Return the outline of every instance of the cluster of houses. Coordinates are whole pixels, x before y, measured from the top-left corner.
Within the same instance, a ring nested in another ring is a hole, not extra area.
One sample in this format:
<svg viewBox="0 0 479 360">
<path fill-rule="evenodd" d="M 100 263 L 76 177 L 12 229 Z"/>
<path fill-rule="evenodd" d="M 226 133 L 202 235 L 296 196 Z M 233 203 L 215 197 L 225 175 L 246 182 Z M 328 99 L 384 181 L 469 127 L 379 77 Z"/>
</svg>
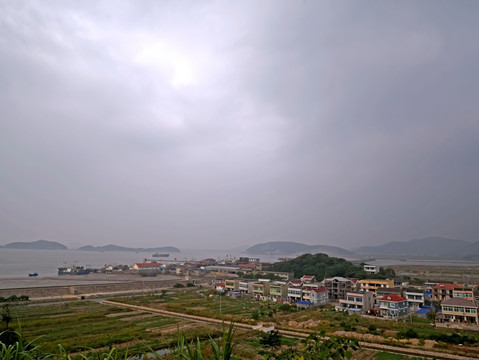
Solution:
<svg viewBox="0 0 479 360">
<path fill-rule="evenodd" d="M 399 319 L 413 314 L 424 317 L 430 312 L 440 307 L 436 314 L 436 322 L 479 325 L 478 310 L 474 288 L 457 284 L 443 283 L 428 283 L 421 287 L 412 287 L 398 279 L 353 279 L 341 277 L 328 278 L 318 282 L 314 276 L 304 275 L 300 280 L 279 280 L 260 279 L 254 280 L 250 279 L 234 278 L 219 280 L 213 280 L 214 288 L 220 292 L 226 292 L 233 297 L 247 296 L 258 300 L 271 301 L 292 304 L 302 308 L 308 308 L 328 304 L 335 304 L 336 311 L 342 311 L 352 314 L 368 314 L 390 319 Z"/>
<path fill-rule="evenodd" d="M 291 273 L 263 271 L 259 259 L 249 258 L 241 258 L 235 263 L 219 264 L 213 259 L 207 259 L 197 262 L 165 265 L 147 261 L 135 264 L 133 269 L 143 275 L 166 273 L 197 277 L 210 277 L 217 291 L 226 292 L 233 297 L 249 297 L 260 300 L 292 304 L 302 308 L 314 307 L 330 303 L 335 305 L 335 309 L 353 314 L 369 314 L 391 319 L 399 319 L 412 314 L 425 317 L 431 311 L 440 308 L 436 313 L 436 322 L 440 323 L 479 324 L 477 300 L 473 287 L 447 283 L 427 283 L 422 287 L 412 287 L 399 279 L 374 279 L 374 275 L 380 271 L 377 265 L 365 265 L 364 270 L 371 275 L 371 279 L 353 279 L 336 276 L 319 281 L 313 276 L 305 275 L 300 279 L 294 280 Z M 247 274 L 254 274 L 259 279 L 242 278 Z M 281 280 L 269 280 L 273 278 Z"/>
</svg>

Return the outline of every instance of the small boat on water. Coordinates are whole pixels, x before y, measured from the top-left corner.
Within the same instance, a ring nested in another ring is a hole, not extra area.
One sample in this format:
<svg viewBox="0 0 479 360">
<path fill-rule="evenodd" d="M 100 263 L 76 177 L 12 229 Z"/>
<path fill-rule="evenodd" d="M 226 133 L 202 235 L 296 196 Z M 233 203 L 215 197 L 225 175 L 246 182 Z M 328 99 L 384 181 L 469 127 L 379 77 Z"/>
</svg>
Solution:
<svg viewBox="0 0 479 360">
<path fill-rule="evenodd" d="M 85 275 L 89 273 L 90 271 L 90 269 L 89 268 L 85 268 L 82 266 L 72 266 L 70 267 L 59 267 L 58 270 L 58 275 Z"/>
<path fill-rule="evenodd" d="M 34 273 L 30 273 L 28 274 L 30 278 L 31 277 L 37 277 L 39 274 L 35 272 Z"/>
<path fill-rule="evenodd" d="M 155 253 L 151 256 L 156 257 L 169 257 L 170 254 L 168 253 Z"/>
</svg>

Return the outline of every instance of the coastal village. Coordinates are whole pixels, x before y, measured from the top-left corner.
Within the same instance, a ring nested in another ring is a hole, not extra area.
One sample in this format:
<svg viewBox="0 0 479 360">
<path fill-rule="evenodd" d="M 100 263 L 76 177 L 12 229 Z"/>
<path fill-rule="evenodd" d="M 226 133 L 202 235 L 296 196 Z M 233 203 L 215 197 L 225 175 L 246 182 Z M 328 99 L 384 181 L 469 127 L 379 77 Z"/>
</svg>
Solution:
<svg viewBox="0 0 479 360">
<path fill-rule="evenodd" d="M 110 266 L 102 270 L 107 272 L 131 270 L 141 276 L 151 277 L 160 274 L 173 274 L 195 283 L 209 284 L 217 293 L 224 293 L 233 298 L 245 297 L 262 301 L 294 305 L 299 308 L 311 308 L 329 304 L 334 306 L 335 310 L 351 314 L 366 315 L 391 320 L 398 320 L 413 316 L 431 319 L 439 326 L 467 328 L 479 328 L 478 306 L 479 294 L 477 287 L 472 285 L 429 281 L 421 285 L 411 285 L 400 278 L 386 279 L 376 279 L 374 275 L 379 273 L 380 267 L 376 265 L 363 264 L 364 270 L 370 277 L 361 279 L 336 276 L 318 281 L 315 276 L 304 274 L 300 279 L 295 279 L 292 273 L 263 270 L 263 265 L 258 258 L 242 257 L 239 258 L 219 261 L 211 258 L 195 262 L 161 262 L 145 259 L 140 263 L 136 263 L 130 268 L 126 266 Z"/>
<path fill-rule="evenodd" d="M 128 265 L 108 265 L 95 269 L 89 266 L 62 266 L 56 276 L 26 276 L 22 279 L 6 279 L 0 290 L 0 301 L 34 306 L 38 303 L 49 303 L 55 311 L 70 307 L 90 308 L 102 303 L 102 311 L 108 311 L 104 321 L 113 321 L 110 317 L 121 308 L 132 312 L 131 320 L 137 327 L 158 328 L 148 324 L 160 315 L 200 324 L 235 320 L 235 326 L 266 334 L 276 332 L 301 338 L 318 329 L 327 328 L 330 335 L 360 340 L 364 348 L 379 351 L 401 352 L 416 355 L 425 349 L 432 357 L 441 354 L 437 350 L 466 355 L 476 353 L 473 334 L 479 331 L 477 285 L 439 281 L 418 281 L 407 276 L 402 276 L 404 272 L 363 263 L 355 265 L 339 258 L 357 269 L 365 276 L 357 277 L 329 276 L 321 279 L 308 272 L 297 278 L 298 272 L 271 271 L 273 265 L 254 257 L 227 257 L 223 260 L 210 258 L 197 261 L 179 261 L 174 258 L 167 260 L 153 257 Z M 283 258 L 276 265 L 297 261 L 298 259 Z M 444 341 L 453 343 L 449 349 L 443 349 Z M 384 278 L 384 274 L 397 274 L 391 278 Z M 15 287 L 8 287 L 9 282 L 16 283 Z M 417 333 L 426 329 L 428 333 Z M 470 359 L 460 356 L 456 359 Z"/>
</svg>

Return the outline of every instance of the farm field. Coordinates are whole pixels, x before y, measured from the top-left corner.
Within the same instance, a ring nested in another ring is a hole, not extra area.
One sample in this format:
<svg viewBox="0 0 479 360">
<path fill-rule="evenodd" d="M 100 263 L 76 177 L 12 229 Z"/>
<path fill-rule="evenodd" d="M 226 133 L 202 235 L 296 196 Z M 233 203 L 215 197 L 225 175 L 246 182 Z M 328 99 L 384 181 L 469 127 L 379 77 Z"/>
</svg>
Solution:
<svg viewBox="0 0 479 360">
<path fill-rule="evenodd" d="M 316 309 L 300 310 L 285 304 L 269 303 L 247 299 L 234 299 L 207 291 L 190 289 L 170 291 L 159 295 L 111 299 L 113 301 L 211 318 L 224 319 L 227 324 L 231 320 L 248 324 L 275 325 L 276 329 L 292 330 L 309 334 L 324 331 L 329 335 L 336 335 L 349 337 L 364 341 L 404 347 L 442 351 L 479 357 L 479 333 L 458 332 L 471 342 L 460 345 L 427 339 L 434 335 L 451 336 L 451 330 L 432 327 L 426 319 L 410 318 L 408 322 L 398 322 L 384 321 L 368 317 L 350 316 L 332 311 L 330 306 Z M 75 355 L 88 354 L 107 350 L 113 347 L 131 352 L 144 351 L 147 345 L 156 350 L 176 347 L 178 329 L 186 334 L 188 341 L 198 338 L 202 341 L 219 338 L 223 332 L 221 325 L 193 321 L 103 304 L 98 301 L 86 301 L 55 303 L 39 305 L 11 305 L 13 320 L 11 325 L 30 341 L 36 338 L 35 343 L 44 351 L 51 353 L 58 351 L 58 344 L 62 345 L 68 353 Z M 262 348 L 259 333 L 248 330 L 238 329 L 235 334 L 236 350 L 243 358 L 262 358 L 257 355 Z M 365 348 L 355 353 L 355 359 L 370 359 L 376 356 L 392 357 Z M 284 338 L 283 346 L 293 346 L 296 340 Z M 405 360 L 409 357 L 401 355 Z"/>
</svg>

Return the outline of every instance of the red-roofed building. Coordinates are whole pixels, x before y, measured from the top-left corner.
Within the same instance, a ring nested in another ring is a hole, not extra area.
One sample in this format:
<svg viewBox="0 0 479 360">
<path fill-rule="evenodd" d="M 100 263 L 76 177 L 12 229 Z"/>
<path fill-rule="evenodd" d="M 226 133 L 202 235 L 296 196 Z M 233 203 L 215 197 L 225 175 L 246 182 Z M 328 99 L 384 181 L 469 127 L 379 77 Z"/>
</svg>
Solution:
<svg viewBox="0 0 479 360">
<path fill-rule="evenodd" d="M 308 284 L 314 282 L 316 282 L 316 279 L 314 275 L 304 275 L 301 279 L 301 280 L 304 284 Z"/>
<path fill-rule="evenodd" d="M 226 288 L 226 286 L 225 282 L 219 282 L 214 284 L 215 290 L 218 292 L 225 292 Z"/>
<path fill-rule="evenodd" d="M 432 289 L 432 293 L 433 299 L 434 301 L 438 301 L 440 302 L 446 299 L 450 299 L 454 297 L 453 295 L 455 290 L 460 290 L 464 289 L 464 286 L 455 284 L 447 283 L 440 283 L 435 285 Z"/>
<path fill-rule="evenodd" d="M 408 315 L 409 311 L 408 305 L 407 303 L 407 299 L 401 296 L 394 294 L 389 294 L 379 299 L 379 313 L 381 316 L 393 319 L 397 319 L 404 316 Z"/>
<path fill-rule="evenodd" d="M 133 268 L 135 269 L 133 270 L 158 270 L 162 267 L 161 266 L 159 263 L 153 262 L 149 262 L 151 263 L 135 263 Z"/>
<path fill-rule="evenodd" d="M 239 267 L 243 272 L 250 272 L 255 270 L 257 266 L 254 264 L 239 264 L 235 266 Z"/>
</svg>

